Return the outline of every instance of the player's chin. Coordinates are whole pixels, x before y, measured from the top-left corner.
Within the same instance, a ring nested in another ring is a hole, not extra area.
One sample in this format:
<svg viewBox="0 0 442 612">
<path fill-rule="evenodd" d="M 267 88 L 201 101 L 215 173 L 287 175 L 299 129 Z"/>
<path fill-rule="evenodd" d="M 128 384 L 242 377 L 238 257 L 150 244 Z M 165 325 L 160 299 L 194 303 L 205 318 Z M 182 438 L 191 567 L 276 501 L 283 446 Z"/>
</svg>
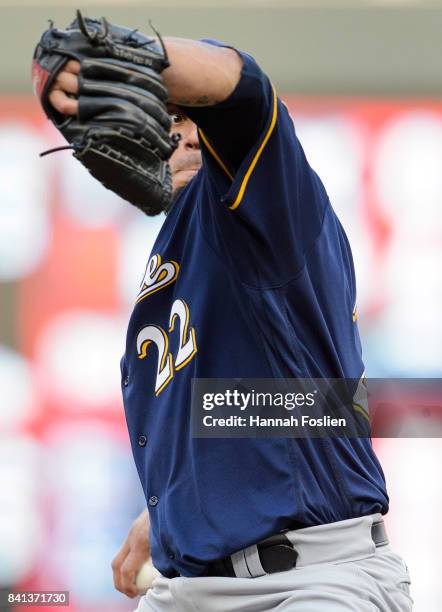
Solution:
<svg viewBox="0 0 442 612">
<path fill-rule="evenodd" d="M 173 177 L 173 186 L 174 190 L 180 189 L 186 186 L 199 171 L 196 169 L 189 170 L 181 170 L 175 173 Z"/>
</svg>

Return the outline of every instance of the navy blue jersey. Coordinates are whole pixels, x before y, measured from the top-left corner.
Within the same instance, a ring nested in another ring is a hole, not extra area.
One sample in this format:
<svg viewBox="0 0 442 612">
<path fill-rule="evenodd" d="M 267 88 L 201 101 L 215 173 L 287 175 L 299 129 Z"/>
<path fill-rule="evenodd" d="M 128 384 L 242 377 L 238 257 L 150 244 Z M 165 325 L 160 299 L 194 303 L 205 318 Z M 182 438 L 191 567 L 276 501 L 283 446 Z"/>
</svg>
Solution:
<svg viewBox="0 0 442 612">
<path fill-rule="evenodd" d="M 254 60 L 243 53 L 244 65 L 240 82 L 230 98 L 214 107 L 186 109 L 199 128 L 203 167 L 180 195 L 165 221 L 154 246 L 128 328 L 126 352 L 121 364 L 124 404 L 133 453 L 150 512 L 152 557 L 155 565 L 164 575 L 204 576 L 206 564 L 296 524 L 308 526 L 343 520 L 376 512 L 387 513 L 388 503 L 383 474 L 368 439 L 192 439 L 190 423 L 191 383 L 193 378 L 345 377 L 358 379 L 363 372 L 360 341 L 354 315 L 356 292 L 351 250 L 344 232 L 332 208 L 321 181 L 308 164 L 287 110 Z"/>
</svg>

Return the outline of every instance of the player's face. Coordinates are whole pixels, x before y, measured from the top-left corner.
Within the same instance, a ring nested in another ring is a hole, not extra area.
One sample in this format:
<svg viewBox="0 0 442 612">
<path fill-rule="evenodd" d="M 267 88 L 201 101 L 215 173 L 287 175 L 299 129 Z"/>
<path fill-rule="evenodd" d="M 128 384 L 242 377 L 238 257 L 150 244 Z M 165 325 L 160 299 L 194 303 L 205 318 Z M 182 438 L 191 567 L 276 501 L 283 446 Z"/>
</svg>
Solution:
<svg viewBox="0 0 442 612">
<path fill-rule="evenodd" d="M 193 178 L 200 168 L 202 163 L 196 125 L 177 110 L 172 116 L 172 133 L 178 133 L 182 136 L 177 148 L 170 159 L 170 166 L 172 174 L 174 192 L 184 187 Z"/>
</svg>

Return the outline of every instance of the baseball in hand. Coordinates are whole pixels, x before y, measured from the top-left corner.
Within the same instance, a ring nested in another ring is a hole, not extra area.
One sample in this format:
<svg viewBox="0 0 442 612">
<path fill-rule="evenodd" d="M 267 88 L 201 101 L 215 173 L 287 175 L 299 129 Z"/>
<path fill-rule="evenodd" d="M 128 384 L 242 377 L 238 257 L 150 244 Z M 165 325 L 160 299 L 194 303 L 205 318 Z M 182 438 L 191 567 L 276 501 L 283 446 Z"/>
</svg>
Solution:
<svg viewBox="0 0 442 612">
<path fill-rule="evenodd" d="M 140 594 L 144 594 L 151 586 L 154 579 L 160 574 L 153 565 L 151 560 L 147 560 L 141 567 L 136 577 L 136 585 L 138 589 Z"/>
</svg>

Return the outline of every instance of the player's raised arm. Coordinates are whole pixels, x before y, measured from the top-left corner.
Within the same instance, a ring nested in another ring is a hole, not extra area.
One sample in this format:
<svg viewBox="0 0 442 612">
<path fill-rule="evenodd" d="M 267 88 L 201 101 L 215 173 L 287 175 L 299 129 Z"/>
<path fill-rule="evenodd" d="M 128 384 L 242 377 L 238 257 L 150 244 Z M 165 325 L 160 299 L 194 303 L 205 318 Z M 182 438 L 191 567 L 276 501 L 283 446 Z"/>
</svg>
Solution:
<svg viewBox="0 0 442 612">
<path fill-rule="evenodd" d="M 170 65 L 162 71 L 162 79 L 167 89 L 169 103 L 184 107 L 187 115 L 201 127 L 223 156 L 231 169 L 235 170 L 257 138 L 262 129 L 268 114 L 268 108 L 271 103 L 270 86 L 268 80 L 256 65 L 250 71 L 250 57 L 243 54 L 228 46 L 216 41 L 200 41 L 166 36 L 160 41 L 156 39 L 157 48 L 164 44 Z M 61 114 L 75 116 L 79 111 L 79 104 L 76 98 L 79 94 L 79 83 L 85 80 L 80 76 L 80 64 L 74 60 L 70 60 L 56 76 L 49 97 L 50 104 Z M 241 80 L 243 85 L 238 95 L 231 98 Z M 97 79 L 107 80 L 108 75 L 95 73 Z"/>
</svg>

